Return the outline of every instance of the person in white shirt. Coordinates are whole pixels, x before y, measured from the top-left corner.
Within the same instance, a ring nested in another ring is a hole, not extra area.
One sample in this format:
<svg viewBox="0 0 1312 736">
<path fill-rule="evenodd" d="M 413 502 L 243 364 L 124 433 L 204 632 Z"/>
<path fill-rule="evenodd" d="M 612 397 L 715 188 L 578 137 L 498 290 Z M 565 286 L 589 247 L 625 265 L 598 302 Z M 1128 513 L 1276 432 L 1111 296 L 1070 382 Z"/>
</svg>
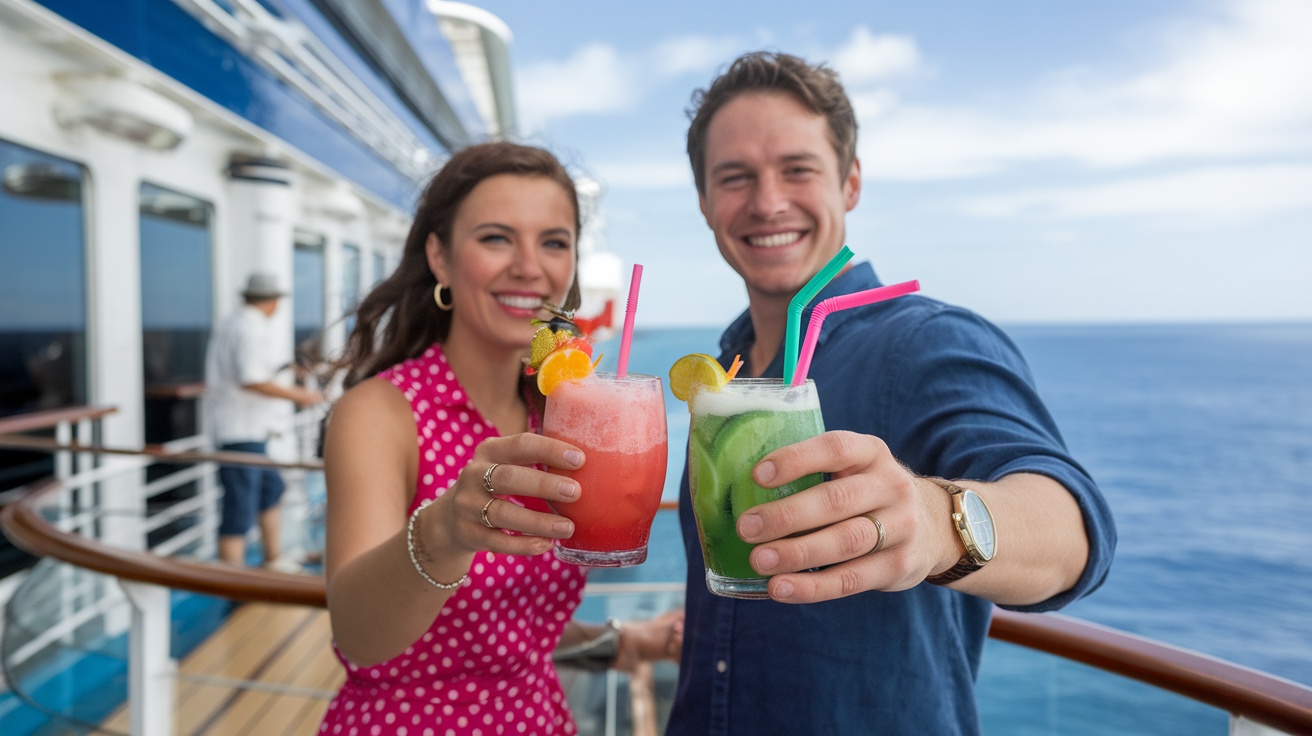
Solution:
<svg viewBox="0 0 1312 736">
<path fill-rule="evenodd" d="M 255 272 L 250 275 L 242 295 L 246 303 L 218 326 L 209 343 L 206 362 L 207 399 L 213 436 L 220 451 L 266 454 L 268 440 L 275 430 L 282 412 L 281 401 L 291 401 L 304 408 L 324 400 L 320 392 L 275 383 L 275 376 L 285 362 L 278 359 L 270 333 L 270 320 L 285 294 L 272 274 Z M 266 568 L 288 572 L 300 570 L 296 563 L 280 556 L 280 503 L 285 484 L 276 469 L 254 465 L 222 465 L 218 472 L 223 491 L 219 532 L 219 557 L 225 564 L 244 565 L 246 553 L 246 535 L 258 520 Z"/>
</svg>

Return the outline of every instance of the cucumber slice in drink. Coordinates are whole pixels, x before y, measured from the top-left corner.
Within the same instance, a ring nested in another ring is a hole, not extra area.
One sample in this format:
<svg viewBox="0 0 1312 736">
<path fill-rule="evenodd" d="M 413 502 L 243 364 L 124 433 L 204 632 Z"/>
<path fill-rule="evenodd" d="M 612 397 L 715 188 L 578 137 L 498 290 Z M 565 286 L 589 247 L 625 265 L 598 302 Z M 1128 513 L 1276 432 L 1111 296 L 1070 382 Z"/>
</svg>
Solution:
<svg viewBox="0 0 1312 736">
<path fill-rule="evenodd" d="M 800 441 L 824 430 L 818 421 L 818 413 L 797 411 L 754 411 L 735 417 L 727 423 L 717 439 L 714 451 L 715 458 L 721 461 L 720 474 L 722 478 L 730 479 L 733 514 L 735 519 L 751 507 L 782 498 L 819 483 L 823 478 L 820 474 L 809 475 L 778 488 L 763 488 L 752 480 L 751 471 L 764 456 L 774 449 Z"/>
<path fill-rule="evenodd" d="M 779 440 L 787 431 L 786 417 L 775 412 L 753 411 L 735 417 L 726 423 L 717 440 L 713 453 L 721 465 L 721 475 L 729 482 L 733 515 L 735 519 L 748 508 L 776 498 L 773 490 L 760 488 L 751 478 L 751 472 L 754 467 L 767 452 L 780 444 Z"/>
<path fill-rule="evenodd" d="M 719 433 L 729 419 L 725 416 L 711 415 L 699 415 L 692 423 L 691 431 L 694 437 L 698 438 L 704 448 L 712 448 Z"/>
<path fill-rule="evenodd" d="M 689 477 L 693 506 L 698 519 L 711 519 L 727 502 L 727 494 L 723 493 L 718 469 L 709 456 L 708 445 L 702 443 L 695 432 L 690 439 L 690 454 Z"/>
</svg>

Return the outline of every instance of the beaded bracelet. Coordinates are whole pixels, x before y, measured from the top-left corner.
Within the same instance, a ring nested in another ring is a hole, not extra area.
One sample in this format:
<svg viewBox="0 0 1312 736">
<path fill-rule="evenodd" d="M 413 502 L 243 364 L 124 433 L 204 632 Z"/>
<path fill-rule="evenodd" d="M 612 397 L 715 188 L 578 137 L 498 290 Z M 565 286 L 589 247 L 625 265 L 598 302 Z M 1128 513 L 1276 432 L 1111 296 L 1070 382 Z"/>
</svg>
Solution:
<svg viewBox="0 0 1312 736">
<path fill-rule="evenodd" d="M 459 587 L 468 578 L 468 573 L 463 574 L 459 579 L 451 583 L 445 583 L 439 582 L 432 578 L 424 569 L 416 556 L 417 550 L 431 561 L 431 557 L 423 550 L 421 545 L 416 545 L 414 534 L 414 526 L 419 513 L 432 504 L 433 499 L 428 499 L 420 503 L 410 515 L 407 527 L 406 541 L 410 559 L 416 570 L 422 578 L 430 584 L 440 589 L 451 590 Z"/>
</svg>

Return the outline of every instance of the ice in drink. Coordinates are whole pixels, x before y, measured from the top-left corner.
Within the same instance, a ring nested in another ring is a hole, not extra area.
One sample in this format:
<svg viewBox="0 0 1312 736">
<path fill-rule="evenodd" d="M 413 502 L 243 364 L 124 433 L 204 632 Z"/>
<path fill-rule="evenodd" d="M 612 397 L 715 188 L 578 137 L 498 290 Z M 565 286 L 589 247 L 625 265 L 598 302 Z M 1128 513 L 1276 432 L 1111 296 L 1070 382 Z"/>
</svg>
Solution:
<svg viewBox="0 0 1312 736">
<path fill-rule="evenodd" d="M 635 565 L 645 561 L 651 525 L 660 503 L 665 481 L 668 445 L 664 394 L 660 378 L 634 374 L 620 378 L 608 373 L 596 373 L 581 380 L 562 382 L 553 388 L 547 399 L 542 434 L 574 444 L 586 454 L 585 464 L 575 471 L 550 470 L 577 480 L 583 490 L 575 502 L 555 504 L 553 510 L 575 522 L 575 532 L 570 538 L 556 541 L 556 556 L 563 560 L 584 565 L 609 567 Z"/>
<path fill-rule="evenodd" d="M 746 509 L 784 497 L 820 483 L 821 474 L 809 475 L 778 488 L 763 488 L 752 481 L 751 471 L 768 452 L 822 434 L 824 429 L 818 396 L 813 381 L 794 387 L 786 386 L 778 379 L 734 379 L 715 390 L 698 390 L 689 397 L 690 412 L 689 467 L 691 497 L 705 561 L 707 584 L 712 593 L 735 598 L 767 598 L 766 578 L 753 571 L 748 558 L 754 546 L 743 541 L 736 532 L 736 521 Z"/>
</svg>

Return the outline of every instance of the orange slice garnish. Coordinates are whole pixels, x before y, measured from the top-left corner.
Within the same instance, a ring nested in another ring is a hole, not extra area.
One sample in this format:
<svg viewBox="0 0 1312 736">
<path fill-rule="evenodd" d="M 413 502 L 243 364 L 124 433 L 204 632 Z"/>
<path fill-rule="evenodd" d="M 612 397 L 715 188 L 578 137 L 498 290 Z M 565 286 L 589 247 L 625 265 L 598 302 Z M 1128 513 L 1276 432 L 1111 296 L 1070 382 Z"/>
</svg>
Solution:
<svg viewBox="0 0 1312 736">
<path fill-rule="evenodd" d="M 575 382 L 583 379 L 593 372 L 593 363 L 591 357 L 584 351 L 572 348 L 564 348 L 552 352 L 545 358 L 537 373 L 537 385 L 543 396 L 549 396 L 559 384 L 566 381 Z"/>
</svg>

